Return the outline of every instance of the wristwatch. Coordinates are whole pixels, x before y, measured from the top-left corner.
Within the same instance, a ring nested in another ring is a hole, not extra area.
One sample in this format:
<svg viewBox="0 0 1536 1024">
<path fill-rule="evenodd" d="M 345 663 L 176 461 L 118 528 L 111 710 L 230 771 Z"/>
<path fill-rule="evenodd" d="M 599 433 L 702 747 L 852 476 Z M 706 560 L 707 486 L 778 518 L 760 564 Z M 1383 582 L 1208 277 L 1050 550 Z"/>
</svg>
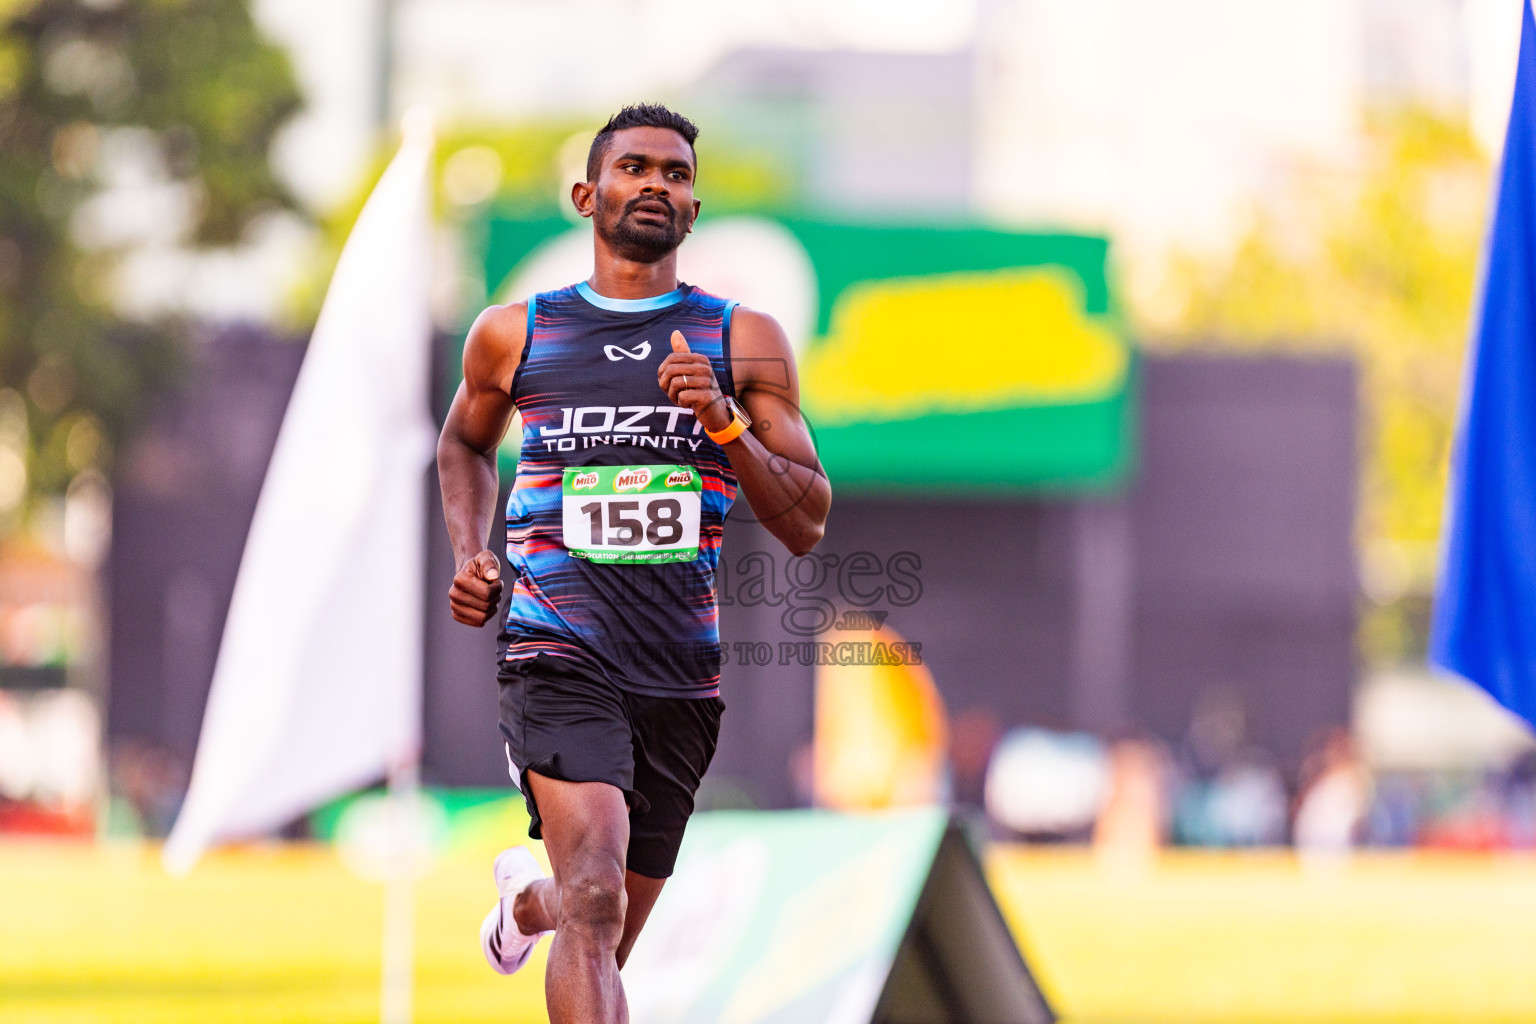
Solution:
<svg viewBox="0 0 1536 1024">
<path fill-rule="evenodd" d="M 723 445 L 735 439 L 751 425 L 751 419 L 748 413 L 733 396 L 725 396 L 725 402 L 732 415 L 732 420 L 730 424 L 718 431 L 712 431 L 705 427 L 705 434 L 714 442 Z"/>
</svg>

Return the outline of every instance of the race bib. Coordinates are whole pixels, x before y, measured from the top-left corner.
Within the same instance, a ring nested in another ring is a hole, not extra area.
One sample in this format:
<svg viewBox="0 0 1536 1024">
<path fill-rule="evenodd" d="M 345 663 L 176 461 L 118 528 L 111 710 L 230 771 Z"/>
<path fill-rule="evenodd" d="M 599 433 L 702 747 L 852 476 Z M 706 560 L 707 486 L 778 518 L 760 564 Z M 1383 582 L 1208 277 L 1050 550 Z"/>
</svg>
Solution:
<svg viewBox="0 0 1536 1024">
<path fill-rule="evenodd" d="M 562 482 L 563 540 L 572 556 L 602 563 L 691 561 L 698 556 L 702 483 L 699 472 L 694 467 L 670 465 L 637 465 L 565 469 Z"/>
</svg>

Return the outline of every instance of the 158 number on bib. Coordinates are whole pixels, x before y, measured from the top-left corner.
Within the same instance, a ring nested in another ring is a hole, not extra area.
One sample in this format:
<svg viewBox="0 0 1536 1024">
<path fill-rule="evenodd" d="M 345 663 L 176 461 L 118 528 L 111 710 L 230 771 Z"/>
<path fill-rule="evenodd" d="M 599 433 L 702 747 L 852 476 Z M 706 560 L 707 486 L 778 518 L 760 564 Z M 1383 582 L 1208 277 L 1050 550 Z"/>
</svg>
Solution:
<svg viewBox="0 0 1536 1024">
<path fill-rule="evenodd" d="M 685 561 L 697 558 L 701 503 L 701 482 L 697 470 L 688 466 L 649 466 L 566 468 L 562 484 L 563 533 L 565 545 L 572 555 L 598 562 L 652 562 Z"/>
</svg>

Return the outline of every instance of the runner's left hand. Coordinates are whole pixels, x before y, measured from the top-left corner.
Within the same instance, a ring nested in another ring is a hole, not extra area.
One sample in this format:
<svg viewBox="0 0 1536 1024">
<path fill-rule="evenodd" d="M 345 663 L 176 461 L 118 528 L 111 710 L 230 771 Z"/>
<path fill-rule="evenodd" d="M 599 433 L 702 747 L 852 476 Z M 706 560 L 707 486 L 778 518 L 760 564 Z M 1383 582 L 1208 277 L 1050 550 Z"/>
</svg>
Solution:
<svg viewBox="0 0 1536 1024">
<path fill-rule="evenodd" d="M 672 353 L 663 360 L 658 369 L 659 385 L 673 404 L 693 410 L 696 417 L 707 430 L 720 431 L 730 425 L 732 416 L 716 381 L 710 360 L 706 355 L 691 352 L 681 331 L 674 331 L 671 336 Z"/>
</svg>

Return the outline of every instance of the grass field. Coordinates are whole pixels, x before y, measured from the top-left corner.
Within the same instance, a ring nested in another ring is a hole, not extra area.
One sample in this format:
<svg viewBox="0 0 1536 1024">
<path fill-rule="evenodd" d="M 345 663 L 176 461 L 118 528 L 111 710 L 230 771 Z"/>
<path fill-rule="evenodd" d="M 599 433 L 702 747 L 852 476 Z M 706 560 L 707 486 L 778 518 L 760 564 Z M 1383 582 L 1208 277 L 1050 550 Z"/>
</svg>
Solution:
<svg viewBox="0 0 1536 1024">
<path fill-rule="evenodd" d="M 1063 1017 L 1079 1024 L 1167 1024 L 1190 1022 L 1349 1024 L 1353 1022 L 1536 1022 L 1536 858 L 1379 852 L 1363 854 L 1341 871 L 1307 871 L 1287 852 L 1234 853 L 1176 851 L 1141 876 L 1105 870 L 1087 853 L 994 848 L 988 871 L 1014 932 Z"/>
<path fill-rule="evenodd" d="M 1337 872 L 1304 872 L 1288 854 L 1175 853 L 1139 873 L 1104 869 L 1087 852 L 996 848 L 988 864 L 995 888 L 1036 972 L 1065 1020 L 1078 1024 L 1178 1022 L 1536 1021 L 1536 858 L 1372 854 Z M 377 1019 L 381 889 L 351 876 L 328 848 L 304 845 L 257 847 L 215 854 L 184 881 L 164 876 L 153 847 L 12 841 L 0 845 L 0 1020 L 7 1024 L 83 1022 L 363 1022 Z M 416 1002 L 418 1022 L 542 1022 L 542 960 L 510 980 L 493 975 L 479 957 L 476 928 L 491 899 L 489 860 L 516 822 L 489 818 L 472 835 L 459 837 L 418 891 Z"/>
</svg>

